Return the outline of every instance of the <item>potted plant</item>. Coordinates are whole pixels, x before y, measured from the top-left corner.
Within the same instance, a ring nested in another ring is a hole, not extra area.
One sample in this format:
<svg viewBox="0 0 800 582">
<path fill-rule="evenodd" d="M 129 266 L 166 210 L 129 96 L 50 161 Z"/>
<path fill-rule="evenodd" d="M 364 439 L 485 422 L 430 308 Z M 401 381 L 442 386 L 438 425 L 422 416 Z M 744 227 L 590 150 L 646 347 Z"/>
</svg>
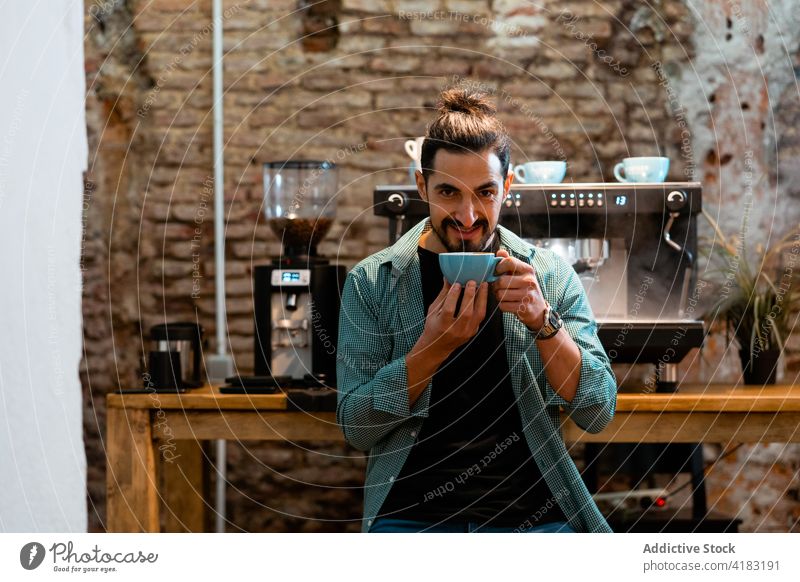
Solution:
<svg viewBox="0 0 800 582">
<path fill-rule="evenodd" d="M 769 249 L 759 244 L 751 254 L 745 242 L 746 229 L 742 229 L 742 236 L 726 237 L 713 217 L 704 210 L 703 214 L 716 234 L 707 249 L 712 277 L 716 279 L 718 298 L 705 316 L 710 325 L 720 320 L 725 326 L 727 342 L 734 338 L 738 343 L 745 384 L 774 384 L 779 358 L 789 334 L 794 328 L 800 308 L 800 292 L 797 285 L 797 272 L 800 267 L 800 230 L 794 229 Z"/>
</svg>

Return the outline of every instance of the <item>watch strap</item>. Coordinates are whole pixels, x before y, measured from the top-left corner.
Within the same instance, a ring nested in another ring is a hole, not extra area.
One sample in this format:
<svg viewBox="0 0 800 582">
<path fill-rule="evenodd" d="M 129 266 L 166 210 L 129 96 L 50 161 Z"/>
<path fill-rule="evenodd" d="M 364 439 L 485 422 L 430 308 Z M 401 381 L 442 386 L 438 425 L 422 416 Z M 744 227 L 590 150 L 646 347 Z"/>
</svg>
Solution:
<svg viewBox="0 0 800 582">
<path fill-rule="evenodd" d="M 552 338 L 556 335 L 563 325 L 563 321 L 561 319 L 559 314 L 552 309 L 548 302 L 545 314 L 545 320 L 544 325 L 541 330 L 537 333 L 536 340 L 544 340 Z"/>
</svg>

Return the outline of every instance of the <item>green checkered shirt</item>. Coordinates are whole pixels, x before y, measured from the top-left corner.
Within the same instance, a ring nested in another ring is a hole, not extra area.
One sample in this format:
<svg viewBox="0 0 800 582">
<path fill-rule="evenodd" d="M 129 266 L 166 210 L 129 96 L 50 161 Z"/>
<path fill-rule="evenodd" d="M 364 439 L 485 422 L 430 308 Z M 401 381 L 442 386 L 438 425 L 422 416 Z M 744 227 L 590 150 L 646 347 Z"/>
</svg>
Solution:
<svg viewBox="0 0 800 582">
<path fill-rule="evenodd" d="M 340 317 L 337 359 L 337 420 L 349 444 L 368 453 L 362 532 L 368 532 L 404 464 L 428 413 L 432 382 L 409 408 L 405 357 L 423 332 L 425 318 L 420 271 L 417 249 L 420 235 L 431 228 L 427 217 L 391 246 L 361 261 L 349 272 L 344 287 Z M 508 363 L 526 440 L 531 452 L 550 489 L 573 529 L 584 532 L 608 532 L 612 531 L 597 508 L 563 442 L 559 409 L 563 408 L 581 429 L 594 433 L 602 431 L 613 417 L 616 404 L 616 384 L 608 359 L 597 337 L 595 322 L 579 278 L 565 261 L 550 251 L 531 246 L 503 226 L 498 226 L 501 248 L 535 267 L 544 297 L 562 317 L 566 330 L 580 348 L 582 360 L 578 390 L 571 403 L 563 399 L 548 384 L 532 332 L 512 313 L 502 313 Z"/>
</svg>

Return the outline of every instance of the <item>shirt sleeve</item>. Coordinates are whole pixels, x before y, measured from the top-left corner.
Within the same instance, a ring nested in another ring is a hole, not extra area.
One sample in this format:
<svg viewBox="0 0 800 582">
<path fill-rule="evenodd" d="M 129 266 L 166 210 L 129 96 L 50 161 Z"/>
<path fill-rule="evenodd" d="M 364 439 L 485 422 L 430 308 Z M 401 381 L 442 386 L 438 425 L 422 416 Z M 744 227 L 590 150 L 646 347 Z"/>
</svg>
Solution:
<svg viewBox="0 0 800 582">
<path fill-rule="evenodd" d="M 390 361 L 392 350 L 392 337 L 380 325 L 378 306 L 361 271 L 356 268 L 349 273 L 344 284 L 339 323 L 339 335 L 337 345 L 337 422 L 340 426 L 348 443 L 361 450 L 368 450 L 400 425 L 415 417 L 428 417 L 428 409 L 422 397 L 416 400 L 413 407 L 409 406 L 408 385 L 405 355 Z"/>
<path fill-rule="evenodd" d="M 579 384 L 574 398 L 570 401 L 563 399 L 546 380 L 546 403 L 552 405 L 560 405 L 583 430 L 593 433 L 601 432 L 612 420 L 616 406 L 617 385 L 610 363 L 597 335 L 597 326 L 582 284 L 577 274 L 566 262 L 557 258 L 556 272 L 560 286 L 559 301 L 554 308 L 561 316 L 566 330 L 579 348 L 581 356 L 581 364 Z"/>
</svg>

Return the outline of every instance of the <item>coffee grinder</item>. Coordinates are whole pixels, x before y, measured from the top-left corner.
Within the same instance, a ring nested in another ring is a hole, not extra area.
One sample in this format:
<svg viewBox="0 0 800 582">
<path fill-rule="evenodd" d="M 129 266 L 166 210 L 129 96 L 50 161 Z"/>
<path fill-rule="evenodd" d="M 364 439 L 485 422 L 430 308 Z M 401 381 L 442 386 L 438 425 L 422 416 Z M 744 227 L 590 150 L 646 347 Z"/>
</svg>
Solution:
<svg viewBox="0 0 800 582">
<path fill-rule="evenodd" d="M 328 161 L 291 160 L 263 163 L 264 210 L 269 226 L 282 243 L 282 254 L 267 264 L 254 267 L 253 277 L 255 333 L 254 342 L 254 371 L 257 376 L 270 377 L 278 386 L 305 387 L 333 386 L 336 370 L 336 347 L 340 300 L 346 274 L 346 267 L 332 264 L 317 253 L 317 246 L 331 228 L 335 216 L 338 175 L 336 165 Z"/>
</svg>

